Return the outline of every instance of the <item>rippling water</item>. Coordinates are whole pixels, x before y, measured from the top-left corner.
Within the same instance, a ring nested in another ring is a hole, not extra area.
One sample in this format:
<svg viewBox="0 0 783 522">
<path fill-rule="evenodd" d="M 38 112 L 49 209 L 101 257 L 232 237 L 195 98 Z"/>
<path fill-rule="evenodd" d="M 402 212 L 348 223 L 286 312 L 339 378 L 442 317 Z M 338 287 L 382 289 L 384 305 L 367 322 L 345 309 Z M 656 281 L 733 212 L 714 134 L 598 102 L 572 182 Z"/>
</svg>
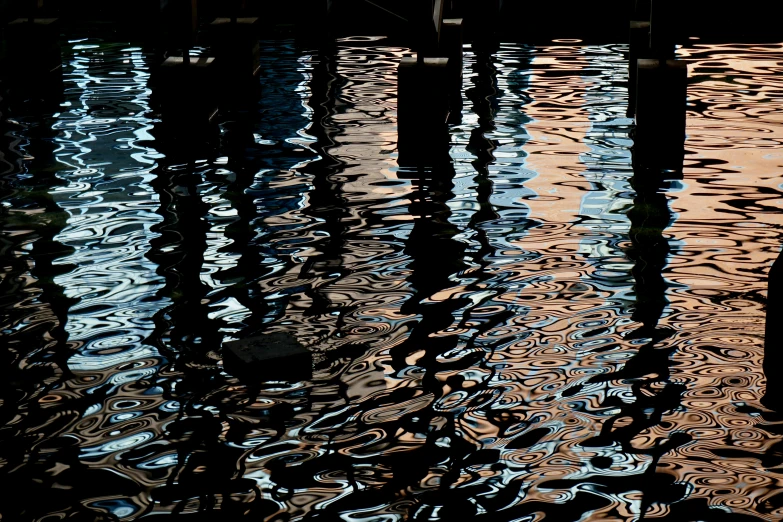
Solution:
<svg viewBox="0 0 783 522">
<path fill-rule="evenodd" d="M 3 338 L 0 468 L 4 520 L 134 520 L 174 513 L 204 519 L 397 521 L 402 520 L 780 520 L 783 516 L 783 417 L 761 406 L 766 271 L 780 250 L 783 115 L 783 45 L 691 45 L 678 52 L 691 63 L 685 177 L 653 187 L 632 176 L 624 46 L 560 41 L 548 46 L 466 47 L 463 112 L 450 128 L 453 169 L 427 176 L 396 166 L 396 65 L 409 51 L 369 37 L 340 41 L 332 54 L 297 48 L 292 41 L 263 42 L 262 95 L 244 119 L 227 115 L 217 146 L 201 148 L 185 159 L 167 144 L 148 82 L 154 56 L 141 48 L 84 39 L 66 46 L 65 102 L 56 114 L 4 113 L 0 180 Z M 222 369 L 221 343 L 271 331 L 294 335 L 314 353 L 314 377 L 298 383 L 239 381 Z"/>
</svg>

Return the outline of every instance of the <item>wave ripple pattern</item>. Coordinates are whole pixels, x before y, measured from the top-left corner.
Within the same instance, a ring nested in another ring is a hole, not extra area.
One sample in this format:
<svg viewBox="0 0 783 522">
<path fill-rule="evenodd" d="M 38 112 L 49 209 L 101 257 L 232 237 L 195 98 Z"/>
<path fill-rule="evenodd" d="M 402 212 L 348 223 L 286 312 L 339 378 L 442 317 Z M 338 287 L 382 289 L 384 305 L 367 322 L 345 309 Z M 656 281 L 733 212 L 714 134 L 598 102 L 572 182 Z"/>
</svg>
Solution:
<svg viewBox="0 0 783 522">
<path fill-rule="evenodd" d="M 4 115 L 0 169 L 3 367 L 0 371 L 0 487 L 9 494 L 0 504 L 0 517 L 10 520 L 152 520 L 176 513 L 197 520 L 368 521 L 782 520 L 783 418 L 760 404 L 767 380 L 762 370 L 766 273 L 781 249 L 783 47 L 776 45 L 691 45 L 678 51 L 691 65 L 684 179 L 642 191 L 632 168 L 632 121 L 626 117 L 627 46 L 555 42 L 546 46 L 465 46 L 462 113 L 450 117 L 451 168 L 434 174 L 398 167 L 396 147 L 396 64 L 411 51 L 376 38 L 344 38 L 331 53 L 299 48 L 290 41 L 263 41 L 261 95 L 249 119 L 222 122 L 217 146 L 185 161 L 168 149 L 154 99 L 153 54 L 141 48 L 84 40 L 66 46 L 65 102 L 53 116 Z M 294 383 L 241 381 L 223 369 L 221 343 L 271 332 L 293 335 L 315 355 L 312 379 Z"/>
</svg>

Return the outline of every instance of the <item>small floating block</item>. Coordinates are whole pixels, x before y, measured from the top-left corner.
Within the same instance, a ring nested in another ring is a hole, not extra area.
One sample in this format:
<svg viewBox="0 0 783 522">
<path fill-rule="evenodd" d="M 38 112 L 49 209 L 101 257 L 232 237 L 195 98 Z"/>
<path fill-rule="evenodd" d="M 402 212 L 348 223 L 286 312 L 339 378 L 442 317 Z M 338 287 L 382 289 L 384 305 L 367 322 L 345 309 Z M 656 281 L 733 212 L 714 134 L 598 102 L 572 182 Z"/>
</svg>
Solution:
<svg viewBox="0 0 783 522">
<path fill-rule="evenodd" d="M 223 347 L 224 363 L 227 371 L 243 379 L 260 382 L 273 380 L 278 381 L 300 381 L 310 379 L 312 375 L 312 356 L 309 350 L 300 344 L 293 335 L 281 333 L 271 333 L 264 335 L 226 343 Z"/>
</svg>

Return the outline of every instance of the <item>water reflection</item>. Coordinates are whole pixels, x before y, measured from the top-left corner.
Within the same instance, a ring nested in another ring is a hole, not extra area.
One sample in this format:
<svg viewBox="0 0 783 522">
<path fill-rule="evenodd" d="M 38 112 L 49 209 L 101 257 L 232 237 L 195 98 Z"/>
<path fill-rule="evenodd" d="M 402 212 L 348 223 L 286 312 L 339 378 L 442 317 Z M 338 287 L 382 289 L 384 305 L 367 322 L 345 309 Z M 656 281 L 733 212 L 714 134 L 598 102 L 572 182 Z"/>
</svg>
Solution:
<svg viewBox="0 0 783 522">
<path fill-rule="evenodd" d="M 343 221 L 350 217 L 343 192 L 344 183 L 351 179 L 342 175 L 348 162 L 330 154 L 330 150 L 339 146 L 338 138 L 342 131 L 334 118 L 341 88 L 347 83 L 337 70 L 337 61 L 334 49 L 322 48 L 316 60 L 309 83 L 311 95 L 308 105 L 312 108 L 311 124 L 307 133 L 316 140 L 310 147 L 319 156 L 317 160 L 308 163 L 299 171 L 313 176 L 312 189 L 309 194 L 307 207 L 303 210 L 303 214 L 320 222 L 318 235 L 324 238 L 312 247 L 317 253 L 308 256 L 301 269 L 300 278 L 320 281 L 312 284 L 306 294 L 312 301 L 309 310 L 305 312 L 308 316 L 321 317 L 332 315 L 338 316 L 337 325 L 334 332 L 324 332 L 324 335 L 339 335 L 341 319 L 350 308 L 346 303 L 332 303 L 325 288 L 329 284 L 329 280 L 340 279 L 348 275 L 349 271 L 343 267 L 347 227 Z"/>
<path fill-rule="evenodd" d="M 396 65 L 408 50 L 373 38 L 350 38 L 324 50 L 300 49 L 291 41 L 263 42 L 262 95 L 223 123 L 220 146 L 177 155 L 159 138 L 157 115 L 149 109 L 149 54 L 138 48 L 91 41 L 72 42 L 67 49 L 66 104 L 53 116 L 4 119 L 2 188 L 3 336 L 7 346 L 1 411 L 5 420 L 0 479 L 8 492 L 23 486 L 40 498 L 34 505 L 12 498 L 0 510 L 9 519 L 79 516 L 92 520 L 136 520 L 175 513 L 198 518 L 440 520 L 626 519 L 773 520 L 780 517 L 778 448 L 783 437 L 774 404 L 774 335 L 767 334 L 766 385 L 761 372 L 766 270 L 779 251 L 780 154 L 780 46 L 695 46 L 679 52 L 693 63 L 685 180 L 661 184 L 632 169 L 622 46 L 564 42 L 538 47 L 507 44 L 466 48 L 463 115 L 450 129 L 452 164 L 435 171 L 399 168 L 396 155 Z M 222 341 L 272 331 L 294 336 L 311 349 L 317 364 L 311 380 L 293 383 L 240 381 L 221 368 Z"/>
<path fill-rule="evenodd" d="M 1 373 L 2 377 L 0 414 L 4 425 L 4 442 L 1 456 L 6 472 L 0 480 L 1 485 L 13 492 L 18 484 L 26 485 L 32 494 L 46 494 L 45 489 L 33 479 L 44 471 L 44 466 L 24 466 L 31 449 L 45 460 L 53 456 L 52 442 L 36 444 L 23 436 L 40 425 L 63 426 L 74 419 L 76 412 L 65 412 L 46 407 L 54 397 L 49 392 L 72 375 L 66 362 L 74 345 L 69 345 L 66 325 L 68 310 L 75 301 L 65 296 L 54 278 L 73 269 L 72 265 L 57 263 L 74 251 L 58 241 L 57 237 L 66 224 L 66 213 L 54 200 L 48 190 L 63 183 L 57 176 L 58 167 L 54 157 L 56 131 L 52 130 L 50 116 L 41 115 L 16 121 L 3 119 L 2 168 L 0 190 L 2 230 L 0 254 L 3 270 L 0 291 L 3 309 L 2 330 L 4 361 Z M 11 497 L 2 512 L 10 517 L 17 516 L 27 509 L 24 499 Z M 55 509 L 63 507 L 65 498 L 49 505 Z M 41 516 L 48 510 L 39 510 Z"/>
</svg>

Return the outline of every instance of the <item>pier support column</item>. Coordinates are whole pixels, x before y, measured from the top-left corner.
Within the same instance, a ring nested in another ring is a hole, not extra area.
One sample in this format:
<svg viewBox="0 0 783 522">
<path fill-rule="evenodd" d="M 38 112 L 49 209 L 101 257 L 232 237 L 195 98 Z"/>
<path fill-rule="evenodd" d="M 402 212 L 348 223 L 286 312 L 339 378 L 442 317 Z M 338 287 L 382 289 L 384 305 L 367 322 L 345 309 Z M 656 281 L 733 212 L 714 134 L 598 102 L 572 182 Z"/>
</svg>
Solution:
<svg viewBox="0 0 783 522">
<path fill-rule="evenodd" d="M 472 41 L 481 40 L 493 40 L 495 31 L 500 20 L 500 15 L 503 5 L 503 0 L 466 0 L 467 5 L 465 9 L 467 14 L 466 16 L 468 27 Z"/>
<path fill-rule="evenodd" d="M 449 122 L 456 123 L 461 122 L 462 98 L 462 84 L 464 57 L 463 50 L 463 19 L 443 19 L 440 41 L 440 54 L 448 59 L 448 100 L 450 113 Z"/>
<path fill-rule="evenodd" d="M 678 36 L 679 19 L 676 15 L 677 8 L 673 0 L 651 0 L 650 23 L 650 34 L 649 47 L 652 53 L 652 57 L 660 59 L 674 59 L 675 55 L 675 46 Z"/>
<path fill-rule="evenodd" d="M 650 25 L 649 21 L 640 21 L 636 20 L 630 22 L 629 33 L 628 86 L 628 102 L 627 117 L 634 117 L 636 108 L 637 80 L 637 60 L 642 59 L 651 58 L 649 44 L 650 38 L 649 33 L 650 29 Z"/>
<path fill-rule="evenodd" d="M 687 63 L 677 60 L 641 59 L 637 61 L 637 81 L 636 124 L 634 154 L 634 161 L 640 168 L 644 168 L 681 173 L 683 162 L 686 121 L 687 81 Z"/>
<path fill-rule="evenodd" d="M 33 12 L 30 17 L 17 19 L 8 24 L 6 28 L 6 45 L 5 76 L 13 99 L 34 99 L 59 102 L 63 94 L 61 52 L 59 43 L 60 27 L 57 18 L 36 18 Z"/>
<path fill-rule="evenodd" d="M 232 95 L 245 93 L 250 89 L 252 80 L 260 71 L 260 45 L 259 41 L 260 27 L 259 18 L 244 17 L 242 18 L 217 18 L 212 22 L 210 27 L 211 47 L 218 61 L 220 73 L 225 80 L 226 88 L 222 94 L 225 99 L 229 100 Z"/>
<path fill-rule="evenodd" d="M 414 57 L 402 58 L 398 71 L 398 148 L 400 165 L 434 166 L 448 160 L 448 136 L 447 121 L 449 113 L 448 102 L 449 64 L 448 58 L 426 58 L 419 60 Z"/>
<path fill-rule="evenodd" d="M 196 42 L 198 23 L 197 8 L 199 0 L 161 0 L 163 28 L 165 39 L 166 57 L 158 71 L 155 94 L 159 101 L 164 124 L 171 129 L 172 139 L 184 142 L 202 136 L 208 136 L 211 124 L 218 111 L 218 100 L 217 91 L 220 73 L 216 59 L 210 56 L 191 57 L 190 49 Z M 181 50 L 181 56 L 174 54 L 177 50 Z"/>
<path fill-rule="evenodd" d="M 178 49 L 188 49 L 195 46 L 198 27 L 198 0 L 161 0 L 161 16 L 162 44 L 166 52 Z"/>
<path fill-rule="evenodd" d="M 191 57 L 186 53 L 183 57 L 175 56 L 168 57 L 162 64 L 158 73 L 159 84 L 156 89 L 162 115 L 163 124 L 170 130 L 166 133 L 172 140 L 186 146 L 194 147 L 199 143 L 211 141 L 214 119 L 218 111 L 217 83 L 219 78 L 215 57 Z"/>
</svg>

